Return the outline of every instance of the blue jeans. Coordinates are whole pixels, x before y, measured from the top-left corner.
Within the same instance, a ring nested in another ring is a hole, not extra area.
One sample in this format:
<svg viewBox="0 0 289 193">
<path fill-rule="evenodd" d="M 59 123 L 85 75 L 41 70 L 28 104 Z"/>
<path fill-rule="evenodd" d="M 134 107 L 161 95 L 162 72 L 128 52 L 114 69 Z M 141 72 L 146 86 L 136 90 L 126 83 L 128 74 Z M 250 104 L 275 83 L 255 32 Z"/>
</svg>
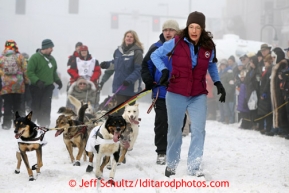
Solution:
<svg viewBox="0 0 289 193">
<path fill-rule="evenodd" d="M 190 129 L 191 133 L 191 140 L 188 154 L 187 165 L 188 173 L 193 175 L 196 171 L 200 169 L 200 165 L 202 160 L 204 144 L 205 134 L 205 128 L 207 109 L 207 95 L 201 95 L 193 97 L 188 97 L 170 92 L 167 92 L 166 97 L 166 102 L 168 118 L 168 134 L 167 138 L 168 142 L 167 147 L 167 166 L 172 169 L 176 169 L 177 166 L 180 160 L 181 147 L 182 143 L 182 133 L 181 129 L 183 125 L 183 122 L 186 110 L 188 111 L 189 117 L 191 121 Z"/>
</svg>

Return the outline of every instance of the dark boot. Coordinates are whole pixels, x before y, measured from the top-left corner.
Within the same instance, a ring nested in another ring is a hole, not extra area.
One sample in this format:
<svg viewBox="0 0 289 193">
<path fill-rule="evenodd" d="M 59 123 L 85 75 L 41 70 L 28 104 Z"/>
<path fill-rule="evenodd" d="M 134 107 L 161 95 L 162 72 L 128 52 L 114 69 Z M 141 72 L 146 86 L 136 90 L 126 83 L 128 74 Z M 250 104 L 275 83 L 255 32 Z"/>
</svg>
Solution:
<svg viewBox="0 0 289 193">
<path fill-rule="evenodd" d="M 175 175 L 175 169 L 171 169 L 167 167 L 166 166 L 165 175 L 166 177 L 170 177 L 171 175 Z"/>
</svg>

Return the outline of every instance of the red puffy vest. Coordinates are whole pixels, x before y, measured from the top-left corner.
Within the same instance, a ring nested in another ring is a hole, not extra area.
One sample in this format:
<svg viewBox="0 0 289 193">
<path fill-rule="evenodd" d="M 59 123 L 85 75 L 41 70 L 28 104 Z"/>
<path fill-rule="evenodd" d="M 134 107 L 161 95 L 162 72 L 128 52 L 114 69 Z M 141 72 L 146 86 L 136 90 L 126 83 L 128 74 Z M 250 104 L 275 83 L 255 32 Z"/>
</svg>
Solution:
<svg viewBox="0 0 289 193">
<path fill-rule="evenodd" d="M 172 56 L 172 68 L 171 77 L 169 83 L 168 91 L 185 96 L 197 96 L 203 94 L 207 94 L 208 92 L 206 89 L 206 75 L 208 68 L 209 61 L 213 50 L 208 50 L 200 47 L 198 53 L 197 65 L 192 69 L 192 63 L 190 49 L 188 43 L 181 39 L 178 43 L 179 37 L 175 36 L 175 42 L 176 46 Z"/>
</svg>

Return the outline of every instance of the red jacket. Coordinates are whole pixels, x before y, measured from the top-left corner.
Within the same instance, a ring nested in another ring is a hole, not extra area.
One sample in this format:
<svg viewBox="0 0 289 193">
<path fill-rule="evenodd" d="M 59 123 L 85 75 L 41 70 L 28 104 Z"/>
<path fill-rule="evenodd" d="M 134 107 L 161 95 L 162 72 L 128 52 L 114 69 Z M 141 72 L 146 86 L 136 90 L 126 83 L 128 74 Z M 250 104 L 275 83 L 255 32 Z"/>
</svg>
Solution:
<svg viewBox="0 0 289 193">
<path fill-rule="evenodd" d="M 208 92 L 206 89 L 206 76 L 208 68 L 209 60 L 213 50 L 207 50 L 201 47 L 199 48 L 198 55 L 197 65 L 192 69 L 191 55 L 189 46 L 183 39 L 178 42 L 179 38 L 175 36 L 175 42 L 176 46 L 172 56 L 172 69 L 171 76 L 169 84 L 168 91 L 186 96 L 197 96 L 203 94 L 207 94 Z"/>
<path fill-rule="evenodd" d="M 79 77 L 76 61 L 76 57 L 75 56 L 71 56 L 68 63 L 68 67 L 69 65 L 70 67 L 67 71 L 70 76 L 71 76 L 70 81 L 72 83 L 76 81 Z M 100 68 L 98 60 L 96 60 L 94 69 L 93 74 L 89 80 L 95 83 L 99 78 L 101 74 L 101 68 Z M 88 56 L 86 60 L 90 60 L 91 59 L 91 55 L 89 53 Z M 84 58 L 80 57 L 81 60 L 84 60 Z"/>
</svg>

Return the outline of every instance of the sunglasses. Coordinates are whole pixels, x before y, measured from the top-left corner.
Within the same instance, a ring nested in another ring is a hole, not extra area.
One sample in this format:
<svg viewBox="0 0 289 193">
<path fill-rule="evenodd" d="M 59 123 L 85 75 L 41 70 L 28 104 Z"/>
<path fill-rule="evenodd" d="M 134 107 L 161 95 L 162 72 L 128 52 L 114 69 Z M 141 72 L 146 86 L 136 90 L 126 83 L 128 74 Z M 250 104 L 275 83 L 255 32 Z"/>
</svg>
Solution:
<svg viewBox="0 0 289 193">
<path fill-rule="evenodd" d="M 79 85 L 88 85 L 85 83 L 79 83 Z"/>
<path fill-rule="evenodd" d="M 7 42 L 6 45 L 7 46 L 13 46 L 11 47 L 15 46 L 15 43 L 11 42 Z"/>
</svg>

